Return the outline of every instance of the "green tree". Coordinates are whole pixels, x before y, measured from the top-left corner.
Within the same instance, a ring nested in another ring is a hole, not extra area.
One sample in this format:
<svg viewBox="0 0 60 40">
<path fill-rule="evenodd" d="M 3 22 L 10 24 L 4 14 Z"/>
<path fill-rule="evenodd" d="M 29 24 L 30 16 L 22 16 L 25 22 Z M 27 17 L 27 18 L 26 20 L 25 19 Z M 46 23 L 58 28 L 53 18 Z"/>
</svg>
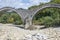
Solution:
<svg viewBox="0 0 60 40">
<path fill-rule="evenodd" d="M 59 3 L 60 5 L 60 0 L 51 0 L 50 4 L 51 3 Z"/>
<path fill-rule="evenodd" d="M 20 17 L 17 13 L 13 11 L 11 12 L 6 12 L 6 11 L 1 15 L 0 19 L 0 23 L 9 23 L 18 24 L 22 24 L 22 21 Z"/>
</svg>

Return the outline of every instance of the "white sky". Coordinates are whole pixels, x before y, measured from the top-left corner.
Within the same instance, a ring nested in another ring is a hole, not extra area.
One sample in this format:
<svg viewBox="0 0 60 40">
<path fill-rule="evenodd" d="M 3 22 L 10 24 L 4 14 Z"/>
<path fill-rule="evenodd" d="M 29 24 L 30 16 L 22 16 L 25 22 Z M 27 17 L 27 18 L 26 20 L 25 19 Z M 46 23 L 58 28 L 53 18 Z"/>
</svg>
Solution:
<svg viewBox="0 0 60 40">
<path fill-rule="evenodd" d="M 5 6 L 9 7 L 22 8 L 26 9 L 31 6 L 40 4 L 40 2 L 45 3 L 51 1 L 49 0 L 0 0 L 0 8 L 3 7 L 7 7 Z"/>
</svg>

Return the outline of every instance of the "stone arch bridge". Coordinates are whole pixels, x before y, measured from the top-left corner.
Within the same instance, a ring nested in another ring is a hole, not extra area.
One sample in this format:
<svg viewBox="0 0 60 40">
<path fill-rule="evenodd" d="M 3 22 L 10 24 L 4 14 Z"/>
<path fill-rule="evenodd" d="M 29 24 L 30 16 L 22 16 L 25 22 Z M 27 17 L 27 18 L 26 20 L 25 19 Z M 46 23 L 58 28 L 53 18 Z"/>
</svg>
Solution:
<svg viewBox="0 0 60 40">
<path fill-rule="evenodd" d="M 27 28 L 31 26 L 32 24 L 32 20 L 35 14 L 39 11 L 44 9 L 45 8 L 50 8 L 51 7 L 56 8 L 60 8 L 60 4 L 46 4 L 41 6 L 30 10 L 26 9 L 17 9 L 10 7 L 6 7 L 0 8 L 0 11 L 7 10 L 15 11 L 21 18 L 24 24 L 25 28 Z"/>
</svg>

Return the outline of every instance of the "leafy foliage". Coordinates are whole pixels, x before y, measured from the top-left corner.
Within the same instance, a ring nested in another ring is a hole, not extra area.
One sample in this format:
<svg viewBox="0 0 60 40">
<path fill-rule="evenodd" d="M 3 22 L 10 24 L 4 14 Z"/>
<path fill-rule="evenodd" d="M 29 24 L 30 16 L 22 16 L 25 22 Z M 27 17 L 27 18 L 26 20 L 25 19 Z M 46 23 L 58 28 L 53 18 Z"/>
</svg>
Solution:
<svg viewBox="0 0 60 40">
<path fill-rule="evenodd" d="M 60 0 L 51 0 L 50 4 L 51 3 L 59 3 L 60 5 Z"/>
<path fill-rule="evenodd" d="M 13 11 L 12 12 L 8 12 L 4 11 L 6 12 L 2 11 L 3 12 L 4 12 L 1 16 L 0 19 L 0 23 L 9 23 L 18 24 L 22 24 L 22 21 L 20 17 L 17 13 Z M 1 14 L 1 11 L 0 13 Z"/>
</svg>

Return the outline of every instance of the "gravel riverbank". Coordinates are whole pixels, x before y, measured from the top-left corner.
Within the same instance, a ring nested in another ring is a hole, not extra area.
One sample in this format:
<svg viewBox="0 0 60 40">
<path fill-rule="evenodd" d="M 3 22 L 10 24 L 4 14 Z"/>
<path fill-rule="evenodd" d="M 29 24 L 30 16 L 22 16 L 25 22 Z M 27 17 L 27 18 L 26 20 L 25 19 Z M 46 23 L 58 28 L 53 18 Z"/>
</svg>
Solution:
<svg viewBox="0 0 60 40">
<path fill-rule="evenodd" d="M 56 28 L 48 28 L 40 30 L 26 30 L 13 26 L 1 25 L 0 26 L 0 40 L 60 40 L 60 27 Z"/>
</svg>

